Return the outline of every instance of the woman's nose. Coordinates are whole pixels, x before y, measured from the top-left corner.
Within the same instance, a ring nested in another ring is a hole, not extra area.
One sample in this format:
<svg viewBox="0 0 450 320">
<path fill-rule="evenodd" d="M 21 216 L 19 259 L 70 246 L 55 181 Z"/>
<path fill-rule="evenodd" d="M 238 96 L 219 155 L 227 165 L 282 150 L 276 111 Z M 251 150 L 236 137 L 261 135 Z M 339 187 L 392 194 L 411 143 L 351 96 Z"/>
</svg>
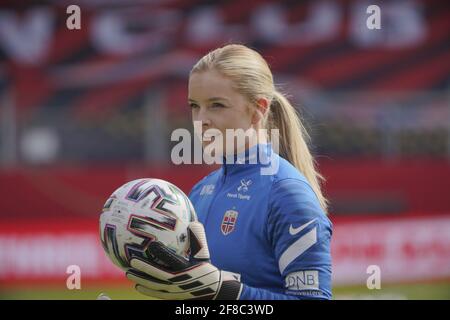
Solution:
<svg viewBox="0 0 450 320">
<path fill-rule="evenodd" d="M 202 127 L 206 127 L 210 126 L 211 122 L 211 121 L 208 114 L 206 109 L 200 107 L 199 109 L 195 120 L 197 121 L 201 121 Z"/>
</svg>

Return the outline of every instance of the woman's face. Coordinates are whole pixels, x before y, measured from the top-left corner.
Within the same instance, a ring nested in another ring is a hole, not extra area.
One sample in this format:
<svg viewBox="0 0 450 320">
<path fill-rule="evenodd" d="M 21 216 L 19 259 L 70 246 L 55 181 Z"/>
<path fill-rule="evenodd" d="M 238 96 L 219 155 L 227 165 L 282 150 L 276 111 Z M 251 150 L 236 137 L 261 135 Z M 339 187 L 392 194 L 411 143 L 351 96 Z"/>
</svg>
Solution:
<svg viewBox="0 0 450 320">
<path fill-rule="evenodd" d="M 232 81 L 214 70 L 210 70 L 202 72 L 197 72 L 192 74 L 189 80 L 189 86 L 188 101 L 192 111 L 192 121 L 201 121 L 203 137 L 202 142 L 203 148 L 214 141 L 214 137 L 209 141 L 205 141 L 205 131 L 209 129 L 216 129 L 221 132 L 223 139 L 222 150 L 226 150 L 226 129 L 241 129 L 246 130 L 252 127 L 252 120 L 255 115 L 251 112 L 250 103 L 245 97 L 234 89 L 232 85 Z M 234 152 L 240 149 L 235 147 Z"/>
</svg>

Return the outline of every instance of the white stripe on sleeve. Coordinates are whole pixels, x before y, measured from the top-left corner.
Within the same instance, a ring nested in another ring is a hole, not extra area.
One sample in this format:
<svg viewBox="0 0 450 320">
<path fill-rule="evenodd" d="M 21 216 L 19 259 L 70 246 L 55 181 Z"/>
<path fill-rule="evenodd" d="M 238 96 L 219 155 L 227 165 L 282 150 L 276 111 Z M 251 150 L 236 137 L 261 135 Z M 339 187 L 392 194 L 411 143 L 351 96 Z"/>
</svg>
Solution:
<svg viewBox="0 0 450 320">
<path fill-rule="evenodd" d="M 313 229 L 295 241 L 292 245 L 287 248 L 281 256 L 279 260 L 279 268 L 281 275 L 283 272 L 290 263 L 302 254 L 317 242 L 317 227 L 314 227 Z"/>
</svg>

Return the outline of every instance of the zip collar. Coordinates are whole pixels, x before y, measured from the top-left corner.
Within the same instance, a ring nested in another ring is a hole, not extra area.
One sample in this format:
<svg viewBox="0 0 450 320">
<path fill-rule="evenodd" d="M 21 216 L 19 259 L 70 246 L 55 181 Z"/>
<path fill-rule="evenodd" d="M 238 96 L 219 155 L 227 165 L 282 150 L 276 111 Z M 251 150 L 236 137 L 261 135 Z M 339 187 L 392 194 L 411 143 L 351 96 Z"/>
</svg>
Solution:
<svg viewBox="0 0 450 320">
<path fill-rule="evenodd" d="M 266 144 L 258 144 L 250 148 L 239 154 L 234 154 L 223 158 L 222 175 L 229 176 L 229 175 L 241 172 L 245 170 L 254 169 L 258 169 L 262 166 L 270 166 L 271 157 L 274 151 L 273 150 L 270 143 Z"/>
</svg>

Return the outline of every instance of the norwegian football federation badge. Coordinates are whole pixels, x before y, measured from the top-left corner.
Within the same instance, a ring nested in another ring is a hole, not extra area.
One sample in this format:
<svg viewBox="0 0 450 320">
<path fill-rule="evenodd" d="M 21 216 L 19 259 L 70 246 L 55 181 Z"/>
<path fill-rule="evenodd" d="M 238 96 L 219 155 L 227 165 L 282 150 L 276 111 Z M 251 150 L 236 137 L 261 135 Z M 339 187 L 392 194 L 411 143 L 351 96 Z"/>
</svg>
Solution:
<svg viewBox="0 0 450 320">
<path fill-rule="evenodd" d="M 222 233 L 226 236 L 234 230 L 236 222 L 238 216 L 238 212 L 233 210 L 229 210 L 225 212 L 221 225 L 221 229 Z"/>
</svg>

